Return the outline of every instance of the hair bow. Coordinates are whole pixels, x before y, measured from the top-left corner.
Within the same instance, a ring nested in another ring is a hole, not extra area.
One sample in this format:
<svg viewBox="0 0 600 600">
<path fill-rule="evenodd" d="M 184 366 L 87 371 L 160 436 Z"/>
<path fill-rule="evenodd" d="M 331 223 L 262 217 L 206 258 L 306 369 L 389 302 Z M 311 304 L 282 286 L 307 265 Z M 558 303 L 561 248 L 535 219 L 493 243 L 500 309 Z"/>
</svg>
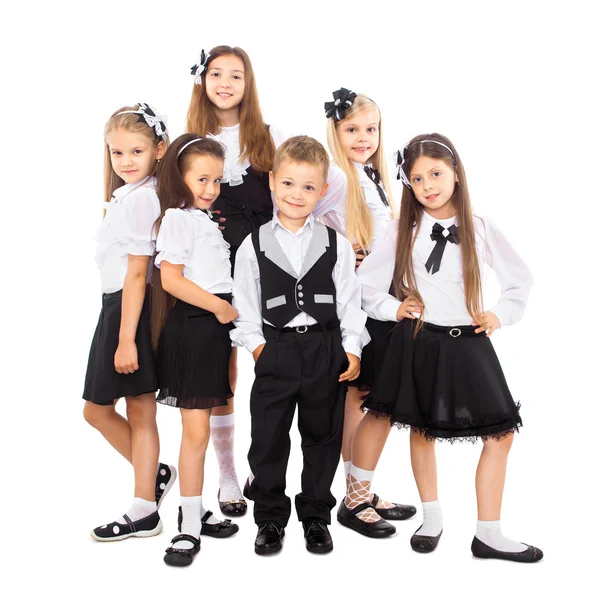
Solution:
<svg viewBox="0 0 600 600">
<path fill-rule="evenodd" d="M 335 122 L 344 119 L 347 112 L 352 106 L 357 96 L 357 94 L 343 87 L 333 92 L 334 102 L 328 102 L 324 103 L 326 118 L 333 118 Z"/>
</svg>

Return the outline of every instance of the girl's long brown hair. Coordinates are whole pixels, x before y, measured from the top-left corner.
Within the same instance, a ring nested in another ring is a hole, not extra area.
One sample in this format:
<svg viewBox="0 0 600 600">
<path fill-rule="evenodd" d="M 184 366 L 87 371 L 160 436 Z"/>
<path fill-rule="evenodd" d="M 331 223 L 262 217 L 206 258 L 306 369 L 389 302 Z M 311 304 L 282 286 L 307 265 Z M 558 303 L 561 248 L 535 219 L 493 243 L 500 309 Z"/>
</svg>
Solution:
<svg viewBox="0 0 600 600">
<path fill-rule="evenodd" d="M 266 173 L 271 170 L 275 151 L 275 147 L 269 131 L 269 127 L 264 123 L 260 107 L 253 69 L 250 59 L 245 51 L 241 48 L 221 45 L 211 49 L 209 53 L 210 58 L 204 71 L 201 76 L 202 81 L 201 85 L 194 84 L 187 116 L 186 131 L 205 136 L 210 133 L 217 135 L 222 127 L 216 114 L 215 109 L 206 92 L 206 79 L 212 61 L 221 56 L 233 55 L 239 58 L 244 64 L 244 73 L 245 87 L 243 97 L 240 104 L 240 161 L 248 159 L 252 168 L 260 173 Z"/>
<path fill-rule="evenodd" d="M 225 150 L 222 144 L 214 140 L 190 133 L 179 136 L 170 146 L 163 159 L 163 164 L 158 177 L 157 193 L 160 201 L 161 213 L 155 224 L 157 236 L 166 211 L 172 208 L 190 208 L 194 206 L 194 197 L 184 180 L 186 174 L 195 158 L 199 156 L 209 156 L 223 161 L 225 156 Z M 152 281 L 151 326 L 152 346 L 157 349 L 160 336 L 169 312 L 177 300 L 163 289 L 160 277 L 160 270 L 155 266 L 153 270 Z M 192 140 L 199 140 L 189 144 L 178 157 L 180 149 Z"/>
<path fill-rule="evenodd" d="M 140 121 L 140 115 L 130 113 L 118 114 L 125 111 L 135 111 L 139 109 L 139 105 L 122 107 L 114 112 L 106 124 L 104 130 L 105 157 L 104 162 L 104 196 L 105 202 L 110 202 L 114 191 L 125 184 L 124 180 L 117 175 L 112 167 L 110 150 L 107 139 L 109 134 L 116 129 L 123 129 L 135 133 L 145 134 L 156 148 L 161 143 L 169 145 L 169 138 L 166 134 L 166 142 L 156 136 L 154 129 L 149 126 L 145 121 Z M 159 168 L 159 163 L 157 162 L 151 175 L 157 175 Z"/>
<path fill-rule="evenodd" d="M 328 119 L 327 132 L 328 145 L 333 157 L 346 176 L 347 182 L 346 207 L 346 230 L 345 235 L 352 243 L 357 242 L 364 249 L 369 249 L 372 241 L 374 225 L 370 209 L 368 208 L 356 169 L 346 155 L 339 141 L 337 130 L 360 112 L 370 109 L 375 109 L 379 116 L 379 146 L 370 161 L 375 169 L 379 171 L 382 184 L 392 205 L 392 198 L 383 146 L 383 138 L 381 117 L 379 109 L 375 102 L 366 96 L 358 94 L 352 106 L 341 121 L 335 122 L 333 118 Z"/>
<path fill-rule="evenodd" d="M 451 201 L 456 210 L 457 224 L 459 228 L 466 308 L 474 320 L 482 311 L 482 290 L 472 211 L 464 168 L 458 153 L 448 138 L 435 133 L 417 136 L 410 141 L 404 152 L 405 160 L 402 167 L 408 179 L 417 159 L 422 156 L 443 160 L 455 172 L 458 179 Z M 419 230 L 424 209 L 416 198 L 412 188 L 403 186 L 399 220 L 395 265 L 393 279 L 395 294 L 402 301 L 409 295 L 423 302 L 417 287 L 412 260 L 412 250 Z M 436 140 L 451 148 L 454 157 L 446 148 L 435 143 L 429 143 L 424 140 Z M 423 325 L 426 305 L 415 330 L 418 331 Z"/>
</svg>

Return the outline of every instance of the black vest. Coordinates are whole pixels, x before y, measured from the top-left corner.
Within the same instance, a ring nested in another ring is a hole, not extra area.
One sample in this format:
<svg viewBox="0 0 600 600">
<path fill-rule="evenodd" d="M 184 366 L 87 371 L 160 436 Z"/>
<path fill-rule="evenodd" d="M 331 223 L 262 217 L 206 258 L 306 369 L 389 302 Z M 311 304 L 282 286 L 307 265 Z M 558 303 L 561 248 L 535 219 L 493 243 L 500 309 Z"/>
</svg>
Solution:
<svg viewBox="0 0 600 600">
<path fill-rule="evenodd" d="M 312 237 L 304 259 L 301 274 L 296 274 L 273 233 L 272 223 L 268 222 L 252 233 L 252 239 L 258 262 L 260 276 L 262 317 L 280 329 L 303 311 L 323 326 L 337 319 L 336 300 L 336 290 L 333 278 L 333 272 L 337 259 L 337 240 L 335 231 L 315 221 Z"/>
</svg>

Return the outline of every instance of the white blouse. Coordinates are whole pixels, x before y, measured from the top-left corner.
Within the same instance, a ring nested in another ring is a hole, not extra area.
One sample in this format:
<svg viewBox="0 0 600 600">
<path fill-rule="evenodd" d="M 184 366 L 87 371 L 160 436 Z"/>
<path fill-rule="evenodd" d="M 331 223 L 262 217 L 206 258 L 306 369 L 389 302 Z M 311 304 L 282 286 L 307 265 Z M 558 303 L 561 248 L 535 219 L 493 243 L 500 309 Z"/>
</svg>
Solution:
<svg viewBox="0 0 600 600">
<path fill-rule="evenodd" d="M 262 317 L 261 302 L 260 271 L 251 235 L 244 240 L 237 253 L 235 269 L 233 304 L 240 316 L 234 322 L 236 328 L 230 331 L 230 336 L 235 346 L 243 346 L 251 352 L 265 342 L 262 323 L 271 324 Z M 367 316 L 360 306 L 360 285 L 354 270 L 355 256 L 351 246 L 345 238 L 337 233 L 337 260 L 332 274 L 336 291 L 336 308 L 342 336 L 342 343 L 345 351 L 360 357 L 362 348 L 371 340 L 365 328 Z M 305 224 L 294 234 L 283 226 L 276 213 L 273 219 L 267 226 L 273 229 L 275 237 L 293 268 L 299 274 L 313 234 L 314 217 L 309 215 Z M 317 322 L 306 313 L 302 312 L 287 323 L 285 327 L 310 326 Z"/>
<path fill-rule="evenodd" d="M 184 266 L 182 275 L 209 293 L 216 294 L 232 293 L 232 283 L 229 244 L 225 241 L 217 223 L 212 221 L 204 211 L 194 208 L 187 209 L 168 209 L 163 218 L 156 243 L 158 253 L 155 260 L 156 266 L 160 268 L 162 261 Z"/>
<path fill-rule="evenodd" d="M 425 306 L 424 321 L 445 326 L 471 325 L 472 319 L 466 308 L 460 244 L 446 242 L 439 270 L 435 273 L 428 272 L 425 266 L 436 242 L 431 239 L 432 227 L 436 222 L 446 229 L 456 224 L 456 218 L 437 220 L 424 211 L 421 226 L 413 247 L 413 264 L 417 285 Z M 527 266 L 491 219 L 474 217 L 477 255 L 483 284 L 487 264 L 494 271 L 501 288 L 501 294 L 497 303 L 487 310 L 496 314 L 502 326 L 514 324 L 522 318 L 533 281 L 532 276 Z M 385 321 L 396 321 L 396 313 L 401 302 L 388 293 L 393 276 L 398 228 L 398 220 L 393 220 L 370 254 L 356 271 L 362 286 L 362 308 L 374 319 Z"/>
<path fill-rule="evenodd" d="M 128 255 L 141 256 L 153 256 L 155 249 L 155 238 L 154 224 L 160 215 L 160 204 L 156 192 L 156 178 L 150 176 L 135 184 L 127 184 L 117 189 L 109 203 L 104 203 L 106 213 L 97 233 L 97 246 L 96 261 L 100 271 L 102 293 L 110 293 L 122 290 L 128 266 Z M 151 260 L 148 273 L 151 273 Z"/>
<path fill-rule="evenodd" d="M 313 214 L 320 222 L 331 227 L 343 235 L 346 235 L 346 218 L 347 204 L 346 200 L 347 186 L 347 180 L 345 172 L 332 160 L 327 181 L 328 187 L 327 193 L 317 206 Z M 367 175 L 362 164 L 352 162 L 357 172 L 362 190 L 373 221 L 373 237 L 371 243 L 371 249 L 379 237 L 383 234 L 393 217 L 391 207 L 384 204 L 377 189 L 377 185 Z"/>
<path fill-rule="evenodd" d="M 243 176 L 247 174 L 247 170 L 250 166 L 250 162 L 248 158 L 241 162 L 238 161 L 241 154 L 240 141 L 239 137 L 240 133 L 240 124 L 230 127 L 221 127 L 220 133 L 213 138 L 224 144 L 227 150 L 224 165 L 224 170 L 222 182 L 227 183 L 231 186 L 241 185 L 243 182 Z M 279 130 L 272 126 L 268 126 L 276 149 L 287 139 Z"/>
</svg>

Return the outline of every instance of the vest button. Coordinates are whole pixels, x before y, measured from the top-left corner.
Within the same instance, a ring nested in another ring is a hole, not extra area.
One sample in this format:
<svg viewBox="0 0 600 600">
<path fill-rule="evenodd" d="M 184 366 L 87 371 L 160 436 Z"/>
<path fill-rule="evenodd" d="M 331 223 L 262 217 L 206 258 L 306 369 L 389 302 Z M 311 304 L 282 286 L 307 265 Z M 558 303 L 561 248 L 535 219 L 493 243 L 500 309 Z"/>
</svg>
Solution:
<svg viewBox="0 0 600 600">
<path fill-rule="evenodd" d="M 298 295 L 299 297 L 303 297 L 303 292 L 299 292 Z"/>
<path fill-rule="evenodd" d="M 299 303 L 301 305 L 305 304 L 304 303 L 304 301 L 300 300 Z"/>
<path fill-rule="evenodd" d="M 302 290 L 303 288 L 304 287 L 300 284 L 297 286 L 298 290 Z"/>
</svg>

